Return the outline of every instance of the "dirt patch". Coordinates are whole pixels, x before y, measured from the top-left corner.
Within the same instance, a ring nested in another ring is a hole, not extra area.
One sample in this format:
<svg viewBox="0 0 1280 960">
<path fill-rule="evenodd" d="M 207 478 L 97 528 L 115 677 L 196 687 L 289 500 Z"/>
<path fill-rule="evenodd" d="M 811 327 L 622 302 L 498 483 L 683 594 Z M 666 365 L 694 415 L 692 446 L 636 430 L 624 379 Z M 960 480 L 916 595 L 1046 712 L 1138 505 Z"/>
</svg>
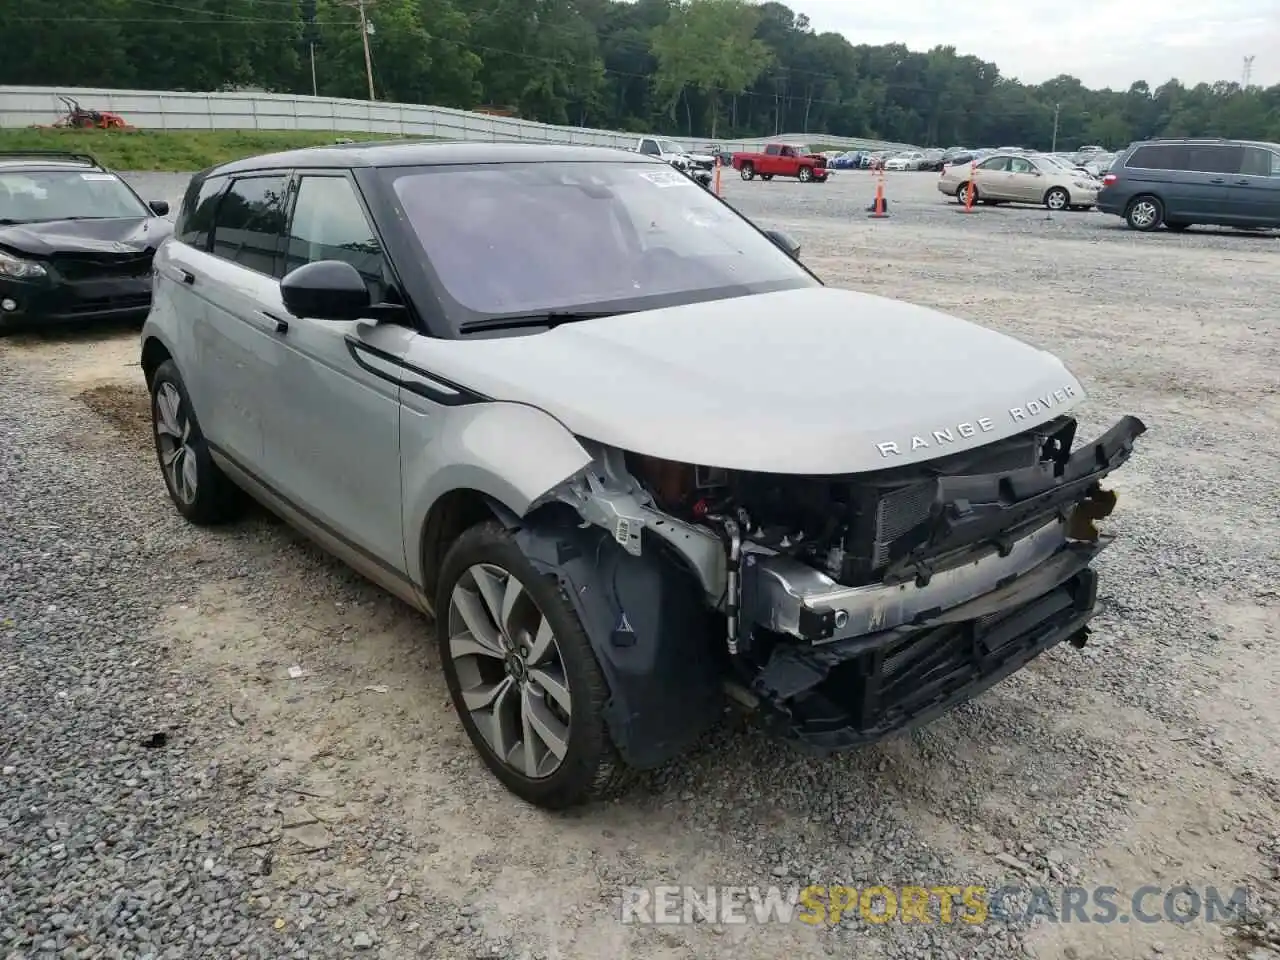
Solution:
<svg viewBox="0 0 1280 960">
<path fill-rule="evenodd" d="M 150 446 L 152 434 L 150 411 L 147 396 L 135 386 L 115 383 L 107 383 L 81 392 L 75 398 L 97 415 L 117 429 L 129 439 L 143 446 Z"/>
</svg>

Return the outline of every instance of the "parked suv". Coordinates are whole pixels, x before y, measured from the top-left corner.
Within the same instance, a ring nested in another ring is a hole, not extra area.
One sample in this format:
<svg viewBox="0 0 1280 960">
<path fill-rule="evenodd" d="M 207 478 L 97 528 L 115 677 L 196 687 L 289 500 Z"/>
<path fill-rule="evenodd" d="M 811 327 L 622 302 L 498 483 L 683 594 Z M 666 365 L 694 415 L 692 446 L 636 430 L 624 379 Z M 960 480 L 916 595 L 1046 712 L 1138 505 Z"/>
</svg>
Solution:
<svg viewBox="0 0 1280 960">
<path fill-rule="evenodd" d="M 1137 142 L 1119 154 L 1104 178 L 1097 202 L 1100 211 L 1124 217 L 1130 228 L 1142 231 L 1154 230 L 1162 224 L 1170 230 L 1181 231 L 1196 223 L 1251 229 L 1280 227 L 1280 145 L 1272 143 L 1221 140 L 1162 140 Z"/>
<path fill-rule="evenodd" d="M 165 201 L 146 202 L 122 179 L 88 154 L 37 150 L 0 150 L 0 332 L 22 326 L 45 326 L 63 321 L 142 320 L 150 307 L 152 287 L 151 269 L 154 252 L 172 231 Z"/>
<path fill-rule="evenodd" d="M 1094 525 L 1116 501 L 1099 481 L 1128 458 L 1144 424 L 1127 416 L 1094 442 L 1074 443 L 1082 385 L 1044 350 L 925 308 L 822 285 L 783 234 L 768 234 L 663 162 L 617 150 L 553 145 L 403 142 L 307 149 L 229 163 L 196 175 L 182 203 L 175 235 L 156 256 L 156 295 L 141 341 L 159 464 L 176 509 L 197 525 L 233 519 L 248 492 L 389 591 L 433 616 L 443 675 L 465 731 L 495 776 L 525 800 L 559 808 L 608 793 L 627 769 L 653 767 L 678 754 L 717 721 L 731 698 L 780 734 L 820 751 L 853 747 L 930 718 L 983 690 L 1064 639 L 1083 646 L 1096 600 L 1092 559 L 1109 541 Z"/>
</svg>

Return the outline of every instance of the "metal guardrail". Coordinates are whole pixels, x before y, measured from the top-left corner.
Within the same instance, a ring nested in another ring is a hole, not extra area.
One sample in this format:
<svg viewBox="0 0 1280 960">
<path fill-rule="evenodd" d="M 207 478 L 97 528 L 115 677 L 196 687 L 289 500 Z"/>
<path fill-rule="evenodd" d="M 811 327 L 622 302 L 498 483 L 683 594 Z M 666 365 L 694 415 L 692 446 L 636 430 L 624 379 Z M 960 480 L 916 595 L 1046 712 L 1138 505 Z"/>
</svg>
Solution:
<svg viewBox="0 0 1280 960">
<path fill-rule="evenodd" d="M 130 125 L 144 129 L 173 130 L 328 130 L 336 132 L 364 132 L 485 141 L 537 141 L 633 148 L 641 134 L 548 124 L 435 106 L 249 92 L 199 92 L 0 86 L 0 127 L 24 127 L 50 124 L 66 111 L 59 95 L 74 98 L 86 107 L 121 114 Z M 721 140 L 718 145 L 727 150 L 754 150 L 771 141 L 805 142 L 844 149 L 884 149 L 908 145 L 816 134 L 789 134 L 753 140 Z M 675 141 L 698 149 L 708 142 L 672 136 Z"/>
</svg>

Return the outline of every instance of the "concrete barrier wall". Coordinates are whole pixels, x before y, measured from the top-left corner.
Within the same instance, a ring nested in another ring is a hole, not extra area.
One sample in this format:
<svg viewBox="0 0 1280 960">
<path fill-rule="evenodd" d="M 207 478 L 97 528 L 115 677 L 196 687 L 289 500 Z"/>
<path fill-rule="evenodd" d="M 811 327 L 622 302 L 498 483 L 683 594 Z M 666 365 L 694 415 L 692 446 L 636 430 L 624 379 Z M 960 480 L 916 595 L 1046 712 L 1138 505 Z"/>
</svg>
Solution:
<svg viewBox="0 0 1280 960">
<path fill-rule="evenodd" d="M 538 141 L 632 148 L 637 144 L 639 134 L 578 127 L 558 126 L 435 106 L 249 92 L 210 93 L 17 86 L 0 86 L 0 127 L 22 127 L 51 124 L 66 111 L 59 94 L 77 99 L 83 107 L 119 113 L 133 126 L 144 129 L 169 130 L 292 130 L 296 129 L 378 133 L 485 141 Z M 881 149 L 906 145 L 820 134 L 787 134 L 767 139 L 824 145 L 834 149 Z M 756 150 L 767 140 L 723 141 L 718 144 L 729 150 Z M 690 147 L 705 147 L 708 142 L 671 138 Z"/>
</svg>

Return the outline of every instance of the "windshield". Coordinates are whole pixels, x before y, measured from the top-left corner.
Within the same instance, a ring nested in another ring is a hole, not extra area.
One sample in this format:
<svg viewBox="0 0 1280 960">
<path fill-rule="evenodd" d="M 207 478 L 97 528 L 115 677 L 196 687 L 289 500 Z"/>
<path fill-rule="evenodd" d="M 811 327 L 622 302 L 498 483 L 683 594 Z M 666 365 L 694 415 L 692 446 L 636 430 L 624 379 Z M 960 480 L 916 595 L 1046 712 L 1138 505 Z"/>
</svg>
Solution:
<svg viewBox="0 0 1280 960">
<path fill-rule="evenodd" d="M 19 222 L 53 221 L 74 218 L 119 218 L 152 216 L 151 212 L 124 183 L 113 174 L 98 171 L 61 170 L 57 171 L 0 171 L 0 221 Z"/>
<path fill-rule="evenodd" d="M 623 312 L 818 285 L 818 281 L 752 225 L 684 174 L 653 162 L 556 162 L 385 169 L 411 229 L 426 256 L 440 294 L 456 305 L 456 323 L 482 317 L 579 310 Z"/>
<path fill-rule="evenodd" d="M 678 144 L 670 140 L 660 139 L 658 141 L 661 151 L 665 154 L 673 153 L 680 154 L 685 152 L 685 148 Z"/>
</svg>

